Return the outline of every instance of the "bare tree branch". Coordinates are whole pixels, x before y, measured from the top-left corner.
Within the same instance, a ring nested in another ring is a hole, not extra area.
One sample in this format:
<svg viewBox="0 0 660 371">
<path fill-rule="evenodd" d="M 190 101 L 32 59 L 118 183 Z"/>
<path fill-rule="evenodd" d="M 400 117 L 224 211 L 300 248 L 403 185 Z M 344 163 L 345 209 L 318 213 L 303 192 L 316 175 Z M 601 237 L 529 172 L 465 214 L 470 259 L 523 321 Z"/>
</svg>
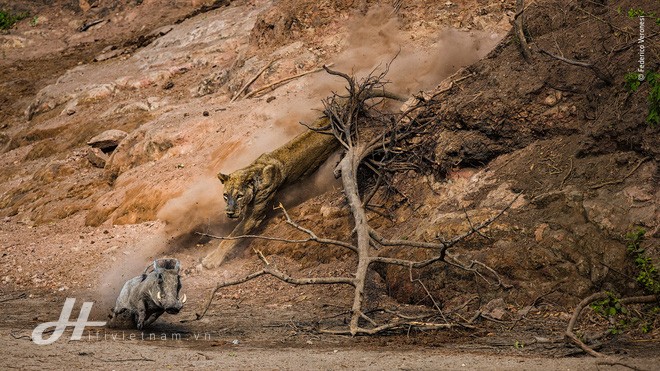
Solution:
<svg viewBox="0 0 660 371">
<path fill-rule="evenodd" d="M 586 62 L 578 61 L 553 54 L 543 49 L 539 49 L 540 52 L 560 61 L 576 66 L 580 67 L 587 68 L 593 71 L 595 75 L 609 86 L 613 85 L 613 79 L 609 72 L 604 71 L 600 68 L 594 64 L 590 62 Z"/>
<path fill-rule="evenodd" d="M 530 64 L 531 58 L 531 53 L 527 41 L 525 34 L 524 17 L 524 12 L 525 8 L 523 0 L 516 0 L 516 13 L 512 22 L 514 29 L 515 34 L 519 42 L 520 49 L 523 56 L 526 62 Z"/>
<path fill-rule="evenodd" d="M 372 335 L 380 333 L 387 330 L 393 330 L 406 327 L 413 326 L 420 329 L 449 329 L 457 327 L 469 327 L 462 324 L 442 323 L 438 323 L 415 321 L 403 321 L 401 322 L 388 323 L 374 328 L 366 329 L 368 328 L 357 327 L 354 332 L 351 330 L 320 330 L 321 333 L 340 335 Z"/>
<path fill-rule="evenodd" d="M 199 320 L 205 316 L 212 302 L 215 295 L 221 288 L 238 285 L 252 280 L 265 275 L 270 275 L 284 282 L 296 285 L 311 285 L 344 284 L 354 286 L 354 279 L 347 277 L 318 277 L 294 278 L 271 265 L 267 265 L 262 269 L 241 278 L 229 281 L 219 283 L 212 291 L 205 307 L 202 313 L 196 315 L 196 320 Z"/>
<path fill-rule="evenodd" d="M 261 76 L 261 74 L 269 68 L 276 60 L 275 58 L 268 63 L 261 69 L 258 71 L 259 72 L 245 84 L 243 86 L 231 99 L 230 102 L 232 102 L 236 101 L 245 90 Z"/>
<path fill-rule="evenodd" d="M 342 241 L 330 239 L 320 238 L 312 231 L 299 225 L 299 224 L 292 220 L 288 213 L 281 203 L 275 209 L 280 209 L 285 216 L 287 224 L 309 235 L 310 237 L 306 239 L 288 239 L 276 237 L 259 235 L 245 235 L 229 237 L 231 236 L 224 237 L 208 234 L 207 233 L 195 232 L 199 235 L 215 239 L 224 240 L 254 239 L 258 239 L 281 242 L 299 244 L 297 243 L 316 242 L 322 244 L 333 245 L 343 247 L 355 252 L 357 251 L 357 248 L 349 243 Z"/>
<path fill-rule="evenodd" d="M 321 68 L 317 68 L 312 70 L 299 73 L 295 75 L 284 78 L 264 86 L 252 91 L 244 96 L 244 99 L 252 98 L 251 97 L 264 92 L 270 89 L 270 90 L 274 89 L 279 85 L 298 78 L 314 73 L 319 72 L 325 70 L 322 66 Z M 332 63 L 327 65 L 329 68 L 333 65 Z"/>
<path fill-rule="evenodd" d="M 577 305 L 569 322 L 565 334 L 566 338 L 576 345 L 588 354 L 594 357 L 607 360 L 610 362 L 616 362 L 616 364 L 623 365 L 633 369 L 637 369 L 633 366 L 618 362 L 610 357 L 596 351 L 587 345 L 575 335 L 573 330 L 583 309 L 595 301 L 607 299 L 611 295 L 606 292 L 597 292 L 585 298 Z M 660 296 L 656 295 L 649 295 L 643 296 L 630 297 L 619 299 L 620 304 L 629 304 L 652 303 L 660 301 Z"/>
</svg>

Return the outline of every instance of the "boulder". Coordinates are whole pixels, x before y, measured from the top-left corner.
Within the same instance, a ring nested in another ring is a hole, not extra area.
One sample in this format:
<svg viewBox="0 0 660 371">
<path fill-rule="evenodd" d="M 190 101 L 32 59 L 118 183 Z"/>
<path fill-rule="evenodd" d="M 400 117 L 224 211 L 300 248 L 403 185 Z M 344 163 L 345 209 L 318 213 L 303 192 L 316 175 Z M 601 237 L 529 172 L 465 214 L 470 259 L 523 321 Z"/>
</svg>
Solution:
<svg viewBox="0 0 660 371">
<path fill-rule="evenodd" d="M 129 134 L 121 130 L 114 129 L 105 131 L 89 140 L 87 144 L 93 148 L 97 148 L 106 153 L 115 149 L 119 144 L 119 143 Z"/>
<path fill-rule="evenodd" d="M 90 162 L 94 166 L 100 168 L 104 168 L 108 159 L 108 155 L 104 153 L 100 148 L 89 147 L 87 152 L 86 157 Z"/>
</svg>

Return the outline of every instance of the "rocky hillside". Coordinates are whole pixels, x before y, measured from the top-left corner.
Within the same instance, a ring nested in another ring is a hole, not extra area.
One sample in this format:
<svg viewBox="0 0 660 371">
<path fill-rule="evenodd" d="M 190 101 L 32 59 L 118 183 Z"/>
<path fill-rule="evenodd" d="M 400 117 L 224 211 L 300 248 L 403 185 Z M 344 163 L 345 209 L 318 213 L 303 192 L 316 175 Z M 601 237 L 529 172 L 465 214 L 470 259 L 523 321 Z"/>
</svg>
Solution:
<svg viewBox="0 0 660 371">
<path fill-rule="evenodd" d="M 638 67 L 639 20 L 618 9 L 655 7 L 654 1 L 616 3 L 551 0 L 531 3 L 525 12 L 527 35 L 533 57 L 525 62 L 508 23 L 514 16 L 512 4 L 478 1 L 268 1 L 146 1 L 125 2 L 91 1 L 59 1 L 60 8 L 36 2 L 11 2 L 16 11 L 29 10 L 34 18 L 21 21 L 0 38 L 3 55 L 2 103 L 0 196 L 3 254 L 0 275 L 6 284 L 68 290 L 86 282 L 76 265 L 100 274 L 142 264 L 154 253 L 176 254 L 191 267 L 215 244 L 189 233 L 198 229 L 220 233 L 230 226 L 222 215 L 221 186 L 213 174 L 237 169 L 303 130 L 299 124 L 318 117 L 322 99 L 344 83 L 317 71 L 324 63 L 361 76 L 392 61 L 388 76 L 393 91 L 410 96 L 424 90 L 427 103 L 420 117 L 429 118 L 424 157 L 426 172 L 402 172 L 395 177 L 400 199 L 381 199 L 387 215 L 372 214 L 372 223 L 388 237 L 431 241 L 438 237 L 449 239 L 499 212 L 518 194 L 517 202 L 482 235 L 476 235 L 452 251 L 463 262 L 478 260 L 498 272 L 505 284 L 497 286 L 472 274 L 442 265 L 419 272 L 426 287 L 444 308 L 472 311 L 486 303 L 470 300 L 478 292 L 483 300 L 500 299 L 505 310 L 546 294 L 558 305 L 573 304 L 587 294 L 603 289 L 624 293 L 640 292 L 630 257 L 626 255 L 625 234 L 640 226 L 647 231 L 643 244 L 649 257 L 659 258 L 658 128 L 647 123 L 649 83 L 643 83 L 635 93 L 625 89 L 625 75 Z M 350 239 L 349 211 L 327 168 L 315 178 L 284 194 L 294 218 L 328 237 Z M 307 268 L 334 261 L 349 265 L 353 257 L 311 244 L 295 246 L 263 243 L 264 253 L 291 256 Z M 380 267 L 378 284 L 402 303 L 424 302 L 428 297 L 425 288 L 410 282 L 408 270 Z M 110 128 L 125 132 L 116 143 L 95 150 L 86 143 Z M 647 71 L 658 70 L 658 40 L 650 37 L 646 41 Z M 294 235 L 279 218 L 272 218 L 264 232 L 285 237 Z M 221 272 L 188 271 L 201 280 L 235 274 L 230 266 Z M 647 22 L 647 35 L 659 31 L 655 23 Z"/>
</svg>

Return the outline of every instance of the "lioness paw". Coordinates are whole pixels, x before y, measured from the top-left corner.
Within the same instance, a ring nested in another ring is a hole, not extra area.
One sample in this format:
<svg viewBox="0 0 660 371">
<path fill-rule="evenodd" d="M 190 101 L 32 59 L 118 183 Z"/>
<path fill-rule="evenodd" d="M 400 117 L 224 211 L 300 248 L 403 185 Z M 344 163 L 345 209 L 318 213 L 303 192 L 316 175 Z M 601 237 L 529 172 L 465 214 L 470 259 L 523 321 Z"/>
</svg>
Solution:
<svg viewBox="0 0 660 371">
<path fill-rule="evenodd" d="M 224 262 L 226 255 L 226 250 L 219 248 L 217 248 L 202 259 L 202 266 L 207 269 L 213 269 L 217 268 Z"/>
</svg>

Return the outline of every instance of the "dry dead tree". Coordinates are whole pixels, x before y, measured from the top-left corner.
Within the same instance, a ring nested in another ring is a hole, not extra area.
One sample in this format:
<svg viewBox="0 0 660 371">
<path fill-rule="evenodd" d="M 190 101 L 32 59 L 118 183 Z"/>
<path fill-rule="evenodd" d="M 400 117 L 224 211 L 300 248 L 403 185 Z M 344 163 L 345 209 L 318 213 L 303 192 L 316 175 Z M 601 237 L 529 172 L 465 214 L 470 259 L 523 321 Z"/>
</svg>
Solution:
<svg viewBox="0 0 660 371">
<path fill-rule="evenodd" d="M 504 286 L 496 272 L 482 263 L 473 261 L 467 266 L 446 253 L 449 248 L 486 228 L 502 215 L 516 201 L 517 196 L 502 210 L 476 226 L 468 219 L 470 230 L 447 241 L 439 239 L 433 242 L 388 239 L 369 225 L 366 208 L 373 191 L 364 196 L 359 187 L 358 173 L 366 168 L 378 177 L 377 188 L 381 183 L 390 187 L 388 175 L 406 169 L 415 169 L 415 143 L 411 139 L 424 133 L 424 121 L 412 117 L 414 108 L 404 113 L 400 119 L 394 121 L 391 116 L 379 121 L 374 115 L 376 103 L 367 103 L 375 97 L 397 98 L 385 90 L 383 80 L 387 71 L 377 76 L 372 74 L 359 83 L 349 75 L 324 67 L 329 74 L 341 77 L 347 81 L 347 95 L 341 96 L 335 94 L 324 102 L 325 106 L 324 114 L 331 120 L 327 127 L 316 129 L 334 135 L 344 148 L 344 153 L 335 171 L 336 175 L 341 177 L 345 196 L 352 213 L 354 242 L 349 242 L 319 238 L 312 230 L 301 226 L 292 219 L 284 208 L 280 206 L 288 225 L 306 234 L 309 238 L 294 240 L 268 236 L 252 235 L 229 237 L 207 236 L 220 239 L 232 239 L 251 238 L 295 243 L 314 242 L 339 246 L 349 250 L 357 255 L 357 264 L 353 277 L 316 277 L 294 278 L 275 267 L 257 250 L 258 255 L 264 264 L 263 269 L 238 279 L 219 283 L 212 291 L 204 311 L 196 317 L 201 320 L 210 306 L 215 293 L 221 288 L 240 284 L 264 275 L 269 275 L 288 283 L 296 285 L 319 284 L 345 284 L 353 287 L 354 292 L 350 323 L 348 330 L 319 330 L 324 333 L 357 335 L 361 334 L 370 335 L 397 328 L 450 328 L 456 326 L 472 327 L 468 325 L 430 322 L 398 316 L 399 320 L 379 325 L 363 311 L 365 288 L 368 272 L 372 264 L 386 264 L 418 269 L 440 262 L 473 272 L 490 283 L 479 270 L 479 266 L 497 279 L 495 285 Z M 378 255 L 381 245 L 409 249 L 426 249 L 434 252 L 426 260 L 410 260 Z M 361 319 L 369 324 L 364 328 L 360 323 Z M 374 120 L 382 125 L 372 126 Z"/>
</svg>

